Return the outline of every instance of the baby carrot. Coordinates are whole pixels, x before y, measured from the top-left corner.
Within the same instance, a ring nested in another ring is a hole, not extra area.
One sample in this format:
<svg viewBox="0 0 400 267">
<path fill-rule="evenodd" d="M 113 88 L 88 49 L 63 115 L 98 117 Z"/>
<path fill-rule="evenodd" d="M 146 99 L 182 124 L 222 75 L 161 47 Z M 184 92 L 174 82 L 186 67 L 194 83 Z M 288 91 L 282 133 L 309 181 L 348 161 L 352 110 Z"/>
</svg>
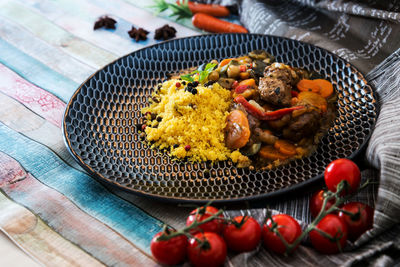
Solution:
<svg viewBox="0 0 400 267">
<path fill-rule="evenodd" d="M 216 17 L 224 17 L 229 15 L 230 13 L 228 8 L 224 6 L 212 4 L 205 4 L 189 1 L 188 2 L 188 6 L 192 13 L 194 14 L 199 13 L 203 13 Z"/>
<path fill-rule="evenodd" d="M 194 26 L 198 28 L 209 32 L 220 33 L 248 33 L 247 29 L 240 25 L 221 20 L 209 15 L 202 13 L 196 13 L 192 18 L 192 22 Z"/>
</svg>

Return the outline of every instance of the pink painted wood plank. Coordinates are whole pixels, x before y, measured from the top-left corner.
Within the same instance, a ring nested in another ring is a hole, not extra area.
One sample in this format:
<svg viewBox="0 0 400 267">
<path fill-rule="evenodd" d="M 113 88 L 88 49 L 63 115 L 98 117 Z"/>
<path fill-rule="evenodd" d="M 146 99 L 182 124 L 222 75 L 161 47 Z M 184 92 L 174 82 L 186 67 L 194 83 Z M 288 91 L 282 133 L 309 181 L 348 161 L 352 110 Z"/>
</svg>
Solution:
<svg viewBox="0 0 400 267">
<path fill-rule="evenodd" d="M 18 162 L 4 153 L 0 153 L 0 188 L 11 198 L 15 201 L 25 206 L 41 217 L 48 225 L 65 238 L 76 244 L 83 249 L 107 265 L 132 266 L 148 266 L 155 265 L 154 261 L 143 253 L 134 245 L 112 229 L 96 219 L 84 212 L 68 199 L 57 191 L 41 183 L 30 174 L 25 171 Z"/>
<path fill-rule="evenodd" d="M 15 99 L 39 115 L 58 127 L 61 127 L 63 115 L 66 104 L 58 98 L 50 93 L 30 83 L 0 63 L 0 75 L 1 79 L 0 86 L 0 91 L 9 96 Z"/>
</svg>

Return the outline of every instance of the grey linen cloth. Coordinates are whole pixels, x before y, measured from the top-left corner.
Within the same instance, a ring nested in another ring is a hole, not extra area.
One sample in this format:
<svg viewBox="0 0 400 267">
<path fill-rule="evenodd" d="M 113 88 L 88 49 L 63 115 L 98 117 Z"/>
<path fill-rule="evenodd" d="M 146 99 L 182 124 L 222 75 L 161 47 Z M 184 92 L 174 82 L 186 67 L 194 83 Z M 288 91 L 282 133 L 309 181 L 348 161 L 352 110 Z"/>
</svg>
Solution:
<svg viewBox="0 0 400 267">
<path fill-rule="evenodd" d="M 370 204 L 375 209 L 373 229 L 364 234 L 352 245 L 349 241 L 344 253 L 333 255 L 321 255 L 308 245 L 306 240 L 293 255 L 286 257 L 276 255 L 267 251 L 261 246 L 256 251 L 229 256 L 226 266 L 317 266 L 392 266 L 400 261 L 400 103 L 400 37 L 400 1 L 359 1 L 297 0 L 289 1 L 265 0 L 223 0 L 221 1 L 202 1 L 238 6 L 240 20 L 250 32 L 282 36 L 307 42 L 327 49 L 350 62 L 365 74 L 370 84 L 374 86 L 379 100 L 380 112 L 377 123 L 361 163 L 363 167 L 362 177 L 364 181 L 368 179 L 377 182 L 355 196 L 355 200 Z M 305 226 L 311 221 L 307 204 L 311 195 L 309 195 L 274 202 L 263 202 L 271 207 L 274 213 L 286 213 L 291 215 Z M 266 210 L 262 208 L 227 212 L 231 216 L 239 214 L 250 214 L 263 223 Z"/>
</svg>

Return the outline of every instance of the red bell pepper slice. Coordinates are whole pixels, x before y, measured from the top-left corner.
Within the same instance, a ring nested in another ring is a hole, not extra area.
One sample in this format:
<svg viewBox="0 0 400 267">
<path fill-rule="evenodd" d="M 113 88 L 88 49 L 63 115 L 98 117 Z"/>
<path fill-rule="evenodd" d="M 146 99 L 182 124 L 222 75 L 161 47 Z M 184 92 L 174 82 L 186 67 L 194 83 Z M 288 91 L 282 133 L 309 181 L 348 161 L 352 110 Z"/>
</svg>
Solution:
<svg viewBox="0 0 400 267">
<path fill-rule="evenodd" d="M 238 94 L 240 94 L 244 92 L 251 87 L 247 86 L 249 85 L 238 85 L 235 89 L 235 93 Z"/>
<path fill-rule="evenodd" d="M 234 99 L 235 102 L 243 105 L 243 106 L 246 110 L 248 112 L 257 118 L 261 120 L 276 120 L 282 118 L 284 115 L 289 114 L 295 110 L 301 109 L 305 107 L 303 106 L 296 106 L 288 108 L 285 108 L 269 112 L 264 112 L 260 110 L 247 101 L 241 94 Z"/>
</svg>

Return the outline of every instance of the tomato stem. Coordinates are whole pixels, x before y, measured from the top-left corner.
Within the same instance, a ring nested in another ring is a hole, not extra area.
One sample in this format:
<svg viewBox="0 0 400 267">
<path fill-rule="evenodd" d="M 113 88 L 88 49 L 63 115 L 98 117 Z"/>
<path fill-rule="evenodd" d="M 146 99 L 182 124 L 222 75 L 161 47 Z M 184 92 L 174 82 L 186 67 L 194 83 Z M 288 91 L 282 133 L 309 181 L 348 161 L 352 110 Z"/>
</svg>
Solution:
<svg viewBox="0 0 400 267">
<path fill-rule="evenodd" d="M 190 233 L 191 230 L 194 229 L 198 228 L 199 226 L 215 219 L 223 219 L 217 217 L 222 214 L 224 210 L 220 209 L 219 211 L 213 214 L 209 217 L 201 221 L 195 220 L 192 224 L 174 232 L 170 232 L 170 234 L 166 234 L 165 231 L 158 239 L 161 241 L 166 241 L 173 238 L 177 236 L 184 235 L 190 238 L 193 237 Z M 196 218 L 199 213 L 199 209 L 197 209 L 196 212 Z M 196 240 L 199 244 L 203 242 L 200 240 Z"/>
</svg>

